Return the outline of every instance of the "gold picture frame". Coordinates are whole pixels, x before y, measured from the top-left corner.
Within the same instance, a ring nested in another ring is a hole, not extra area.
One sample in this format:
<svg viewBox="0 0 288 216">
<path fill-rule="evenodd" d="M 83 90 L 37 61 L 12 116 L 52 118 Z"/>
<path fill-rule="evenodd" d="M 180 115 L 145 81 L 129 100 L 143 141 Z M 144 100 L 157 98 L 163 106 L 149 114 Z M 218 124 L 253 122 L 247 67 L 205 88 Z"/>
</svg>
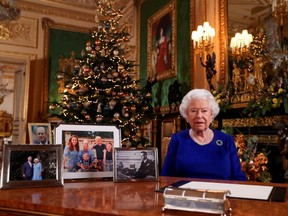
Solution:
<svg viewBox="0 0 288 216">
<path fill-rule="evenodd" d="M 147 39 L 148 37 L 147 46 L 147 60 L 148 78 L 156 77 L 157 80 L 162 80 L 177 76 L 176 75 L 176 50 L 176 5 L 175 0 L 173 0 L 165 6 L 148 19 L 148 32 Z"/>
<path fill-rule="evenodd" d="M 29 140 L 30 144 L 53 144 L 52 135 L 51 124 L 49 123 L 28 123 Z M 39 135 L 38 133 L 39 131 Z"/>
<path fill-rule="evenodd" d="M 64 182 L 62 175 L 62 145 L 35 145 L 13 144 L 5 144 L 3 151 L 4 152 L 3 156 L 0 189 L 13 188 L 42 187 L 57 186 L 63 186 Z M 24 173 L 24 165 L 30 155 L 32 158 L 32 163 L 35 158 L 37 158 L 41 164 L 41 179 L 37 178 L 34 179 L 34 174 L 37 172 L 33 172 L 33 178 L 25 178 Z"/>
<path fill-rule="evenodd" d="M 43 99 L 39 101 L 41 106 L 40 110 L 44 117 L 54 111 L 49 109 L 49 104 L 55 100 L 57 101 L 61 95 L 58 91 L 58 87 L 57 78 L 56 74 L 59 69 L 59 60 L 60 56 L 65 52 L 69 52 L 71 56 L 66 56 L 66 60 L 67 59 L 72 57 L 72 50 L 76 52 L 76 56 L 77 55 L 81 54 L 70 46 L 66 50 L 65 45 L 67 48 L 67 43 L 75 40 L 70 38 L 72 38 L 74 34 L 82 35 L 80 34 L 87 35 L 87 41 L 89 38 L 91 28 L 71 25 L 57 22 L 47 17 L 43 17 L 41 21 L 42 23 L 42 28 L 44 31 L 44 75 L 43 73 L 44 79 L 43 84 L 42 95 Z M 63 43 L 63 46 L 59 47 L 59 45 L 53 44 L 52 41 L 53 38 L 56 39 L 60 38 Z M 61 54 L 51 53 L 51 50 L 58 52 L 61 50 Z M 63 40 L 63 34 L 67 34 L 67 38 Z M 55 33 L 57 30 L 56 36 L 53 37 L 53 32 Z M 79 36 L 78 39 L 84 39 Z M 50 49 L 51 46 L 54 49 Z M 83 47 L 85 44 L 83 42 Z M 51 97 L 53 99 L 51 102 Z"/>
</svg>

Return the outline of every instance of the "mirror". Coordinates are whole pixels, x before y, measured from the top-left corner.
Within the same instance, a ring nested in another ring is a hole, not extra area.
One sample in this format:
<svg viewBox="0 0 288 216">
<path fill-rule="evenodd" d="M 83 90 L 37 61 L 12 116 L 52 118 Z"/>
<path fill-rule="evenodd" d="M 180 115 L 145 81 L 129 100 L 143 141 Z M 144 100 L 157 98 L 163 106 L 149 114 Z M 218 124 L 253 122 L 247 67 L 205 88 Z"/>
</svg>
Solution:
<svg viewBox="0 0 288 216">
<path fill-rule="evenodd" d="M 287 63 L 288 39 L 281 35 L 280 26 L 273 16 L 270 0 L 220 0 L 219 5 L 219 13 L 220 54 L 221 74 L 220 81 L 225 81 L 229 86 L 225 89 L 230 89 L 230 97 L 232 105 L 240 107 L 247 107 L 247 103 L 263 96 L 264 98 L 264 93 L 273 88 L 273 92 L 278 92 L 278 89 L 274 87 L 276 82 L 283 82 L 278 80 L 286 76 L 284 72 L 282 75 L 279 71 L 285 69 L 284 67 Z M 232 55 L 230 46 L 231 38 L 235 36 L 235 33 L 241 33 L 243 29 L 247 29 L 249 34 L 253 34 L 253 40 L 249 48 Z M 284 35 L 287 35 L 288 24 L 284 23 Z M 282 104 L 277 102 L 274 106 L 279 108 Z M 269 107 L 260 114 L 263 115 L 270 109 Z M 288 108 L 285 108 L 285 112 L 288 112 Z M 256 112 L 252 115 L 258 115 Z M 280 100 L 282 96 L 279 95 Z"/>
<path fill-rule="evenodd" d="M 227 24 L 228 42 L 228 48 L 230 45 L 231 37 L 233 37 L 237 32 L 241 33 L 243 29 L 247 29 L 249 33 L 255 36 L 259 35 L 259 31 L 263 30 L 266 37 L 267 50 L 269 53 L 268 55 L 273 59 L 277 59 L 282 58 L 285 51 L 287 51 L 287 39 L 286 41 L 281 37 L 280 28 L 277 22 L 273 19 L 272 13 L 271 0 L 246 0 L 242 1 L 236 0 L 227 0 L 228 14 L 227 13 L 228 20 Z M 287 31 L 287 25 L 284 24 L 284 36 Z M 229 71 L 234 68 L 229 64 Z M 229 53 L 229 57 L 231 55 L 231 51 L 229 47 Z"/>
</svg>

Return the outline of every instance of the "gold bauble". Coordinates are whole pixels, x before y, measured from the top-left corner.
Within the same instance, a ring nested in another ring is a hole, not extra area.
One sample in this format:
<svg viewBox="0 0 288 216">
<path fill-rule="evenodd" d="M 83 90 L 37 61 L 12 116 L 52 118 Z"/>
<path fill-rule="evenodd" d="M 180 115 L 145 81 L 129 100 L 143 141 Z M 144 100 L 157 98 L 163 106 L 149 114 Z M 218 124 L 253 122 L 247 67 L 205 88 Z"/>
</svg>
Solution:
<svg viewBox="0 0 288 216">
<path fill-rule="evenodd" d="M 106 94 L 109 95 L 110 95 L 112 91 L 111 88 L 106 88 L 105 91 Z"/>
<path fill-rule="evenodd" d="M 136 110 L 136 106 L 134 105 L 133 104 L 130 108 L 132 112 L 135 112 Z"/>
</svg>

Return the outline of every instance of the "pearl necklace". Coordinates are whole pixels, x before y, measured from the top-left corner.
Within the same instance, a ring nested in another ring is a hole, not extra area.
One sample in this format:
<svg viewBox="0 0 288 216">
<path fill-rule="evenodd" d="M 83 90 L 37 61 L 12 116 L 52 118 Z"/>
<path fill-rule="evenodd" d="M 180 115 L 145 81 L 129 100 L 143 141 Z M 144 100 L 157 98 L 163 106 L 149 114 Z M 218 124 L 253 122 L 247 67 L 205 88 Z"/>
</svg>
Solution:
<svg viewBox="0 0 288 216">
<path fill-rule="evenodd" d="M 192 128 L 191 130 L 190 128 L 189 133 L 190 137 L 197 143 L 200 145 L 204 145 L 209 143 L 210 142 L 213 135 L 214 134 L 210 132 L 212 132 L 209 128 L 206 134 L 204 132 L 204 139 L 202 141 L 194 135 Z"/>
</svg>

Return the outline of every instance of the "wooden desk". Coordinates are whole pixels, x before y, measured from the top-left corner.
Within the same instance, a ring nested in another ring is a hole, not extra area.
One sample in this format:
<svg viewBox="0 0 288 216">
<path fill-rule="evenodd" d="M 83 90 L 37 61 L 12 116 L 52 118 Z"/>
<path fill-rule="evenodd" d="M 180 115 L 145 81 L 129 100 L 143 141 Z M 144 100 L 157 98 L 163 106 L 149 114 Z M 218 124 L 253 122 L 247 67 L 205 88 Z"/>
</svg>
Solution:
<svg viewBox="0 0 288 216">
<path fill-rule="evenodd" d="M 162 193 L 153 192 L 154 190 L 180 180 L 179 178 L 160 177 L 159 182 L 141 182 L 115 183 L 111 181 L 97 181 L 65 183 L 64 187 L 30 188 L 8 189 L 0 190 L 0 215 L 82 215 L 106 215 L 153 216 L 191 215 L 191 212 L 169 210 L 162 213 L 163 201 L 163 197 Z M 282 216 L 287 215 L 288 211 L 288 195 L 285 203 L 278 202 L 260 201 L 240 199 L 230 199 L 233 216 L 253 216 L 257 215 Z M 276 186 L 284 186 L 288 187 L 288 184 L 266 184 Z M 212 215 L 201 213 L 193 213 L 193 215 Z"/>
</svg>

